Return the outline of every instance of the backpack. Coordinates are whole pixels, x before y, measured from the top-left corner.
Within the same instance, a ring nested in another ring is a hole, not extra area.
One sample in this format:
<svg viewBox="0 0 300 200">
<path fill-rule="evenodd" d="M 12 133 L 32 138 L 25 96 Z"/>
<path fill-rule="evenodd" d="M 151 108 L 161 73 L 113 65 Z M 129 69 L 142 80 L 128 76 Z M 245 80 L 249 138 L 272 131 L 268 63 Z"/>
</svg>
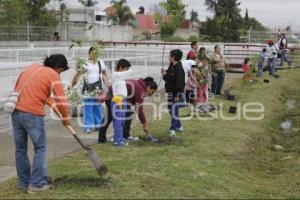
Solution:
<svg viewBox="0 0 300 200">
<path fill-rule="evenodd" d="M 279 48 L 282 49 L 286 48 L 288 44 L 286 38 L 285 37 L 280 40 L 280 44 Z M 285 39 L 286 43 L 286 44 L 283 43 L 283 39 Z"/>
</svg>

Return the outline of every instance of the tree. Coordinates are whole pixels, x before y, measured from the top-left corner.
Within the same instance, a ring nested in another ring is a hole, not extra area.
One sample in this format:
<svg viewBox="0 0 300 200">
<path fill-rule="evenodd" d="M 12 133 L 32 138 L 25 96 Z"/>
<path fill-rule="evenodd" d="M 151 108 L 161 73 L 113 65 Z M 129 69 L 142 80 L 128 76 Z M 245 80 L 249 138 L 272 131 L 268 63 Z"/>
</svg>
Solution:
<svg viewBox="0 0 300 200">
<path fill-rule="evenodd" d="M 240 30 L 240 31 L 242 34 L 246 34 L 249 29 L 252 28 L 252 30 L 261 31 L 265 31 L 268 29 L 265 27 L 258 21 L 254 18 L 249 17 L 249 13 L 247 8 L 246 10 L 245 17 L 243 19 L 243 26 Z"/>
<path fill-rule="evenodd" d="M 198 12 L 192 9 L 190 13 L 190 21 L 193 22 L 199 23 L 199 17 L 198 19 L 199 15 L 200 14 L 196 13 Z"/>
<path fill-rule="evenodd" d="M 99 3 L 97 1 L 89 0 L 78 0 L 80 4 L 81 3 L 83 6 L 88 7 L 93 7 Z"/>
<path fill-rule="evenodd" d="M 157 12 L 155 17 L 158 22 L 160 26 L 161 39 L 165 40 L 167 38 L 172 36 L 185 18 L 187 5 L 183 4 L 181 0 L 168 0 L 165 2 L 161 2 L 160 5 L 165 11 L 167 15 L 168 16 L 165 16 Z"/>
<path fill-rule="evenodd" d="M 26 25 L 28 21 L 31 25 L 44 26 L 56 26 L 58 23 L 54 12 L 49 11 L 46 9 L 46 5 L 51 0 L 1 0 L 0 3 L 0 18 L 1 24 L 6 24 L 14 26 L 15 25 Z"/>
<path fill-rule="evenodd" d="M 248 9 L 246 9 L 246 11 L 244 19 L 246 22 L 250 20 L 249 19 Z"/>
<path fill-rule="evenodd" d="M 55 26 L 59 23 L 58 22 L 56 18 L 55 13 L 51 12 L 46 9 L 46 4 L 47 4 L 51 1 L 49 0 L 27 0 L 27 6 L 29 10 L 29 19 L 28 19 L 30 23 L 31 24 L 39 26 Z"/>
<path fill-rule="evenodd" d="M 114 9 L 114 13 L 108 16 L 108 21 L 109 21 L 114 25 L 125 25 L 132 24 L 134 19 L 134 17 L 130 8 L 127 4 L 127 2 L 126 0 L 122 0 L 116 1 L 117 0 L 112 0 L 111 3 L 112 8 Z"/>
<path fill-rule="evenodd" d="M 214 14 L 214 18 L 210 18 L 204 24 L 200 30 L 201 34 L 209 35 L 212 41 L 233 42 L 239 42 L 241 34 L 246 34 L 251 26 L 254 30 L 265 30 L 266 28 L 254 18 L 249 17 L 248 9 L 246 10 L 245 17 L 242 17 L 240 13 L 241 11 L 239 7 L 242 4 L 237 0 L 205 0 L 205 4 L 208 10 Z"/>
<path fill-rule="evenodd" d="M 200 30 L 205 34 L 212 34 L 212 39 L 214 40 L 218 39 L 217 40 L 221 39 L 221 41 L 225 42 L 235 42 L 239 41 L 240 37 L 240 33 L 236 30 L 239 30 L 241 26 L 242 22 L 242 18 L 240 14 L 240 10 L 239 8 L 240 4 L 241 3 L 236 0 L 206 0 L 204 4 L 208 6 L 208 10 L 213 11 L 214 15 L 213 19 L 207 21 L 206 27 L 209 27 L 210 30 Z M 216 35 L 215 32 L 216 32 L 220 33 Z M 214 24 L 208 24 L 210 23 L 216 23 Z M 209 33 L 210 31 L 214 31 L 210 33 Z"/>
<path fill-rule="evenodd" d="M 4 1 L 0 1 L 0 24 L 3 25 L 10 25 L 14 26 L 19 25 L 26 25 L 26 24 L 28 20 L 28 15 L 29 11 L 27 6 L 26 4 L 26 0 L 10 1 L 12 0 L 2 0 Z"/>
</svg>

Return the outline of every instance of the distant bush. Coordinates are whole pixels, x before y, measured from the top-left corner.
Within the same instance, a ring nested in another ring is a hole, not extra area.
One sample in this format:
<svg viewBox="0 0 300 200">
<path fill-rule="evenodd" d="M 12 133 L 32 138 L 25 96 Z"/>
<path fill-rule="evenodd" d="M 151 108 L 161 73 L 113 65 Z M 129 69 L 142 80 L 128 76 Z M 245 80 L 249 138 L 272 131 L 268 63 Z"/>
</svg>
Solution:
<svg viewBox="0 0 300 200">
<path fill-rule="evenodd" d="M 194 35 L 190 36 L 187 40 L 187 41 L 192 42 L 199 42 L 200 40 L 200 38 L 198 36 Z"/>
<path fill-rule="evenodd" d="M 172 36 L 174 37 L 165 38 L 165 41 L 172 42 L 185 42 L 188 41 L 183 38 L 178 36 Z"/>
<path fill-rule="evenodd" d="M 152 38 L 152 34 L 150 32 L 146 31 L 141 34 L 142 35 L 144 40 L 151 40 Z"/>
</svg>

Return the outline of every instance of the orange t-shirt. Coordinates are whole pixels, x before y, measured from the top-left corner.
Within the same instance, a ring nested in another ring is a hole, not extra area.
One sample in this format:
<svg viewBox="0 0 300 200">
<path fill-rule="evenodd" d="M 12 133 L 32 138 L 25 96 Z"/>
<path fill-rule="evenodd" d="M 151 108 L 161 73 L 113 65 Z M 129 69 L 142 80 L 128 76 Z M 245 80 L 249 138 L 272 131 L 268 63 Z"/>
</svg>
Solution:
<svg viewBox="0 0 300 200">
<path fill-rule="evenodd" d="M 21 111 L 30 113 L 42 116 L 46 115 L 44 108 L 45 104 L 51 104 L 52 101 L 49 94 L 53 94 L 53 100 L 56 104 L 60 112 L 64 118 L 69 118 L 69 108 L 67 99 L 64 93 L 64 90 L 60 75 L 55 71 L 52 68 L 46 67 L 40 64 L 32 64 L 25 69 L 21 74 L 17 82 L 15 87 L 15 91 L 19 92 L 20 94 L 16 109 Z"/>
</svg>

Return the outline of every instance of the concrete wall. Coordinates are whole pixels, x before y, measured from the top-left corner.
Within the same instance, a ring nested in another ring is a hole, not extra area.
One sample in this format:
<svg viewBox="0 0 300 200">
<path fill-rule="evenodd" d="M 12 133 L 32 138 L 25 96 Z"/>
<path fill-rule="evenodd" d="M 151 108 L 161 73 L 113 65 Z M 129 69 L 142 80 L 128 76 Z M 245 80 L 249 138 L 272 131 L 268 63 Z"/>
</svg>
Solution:
<svg viewBox="0 0 300 200">
<path fill-rule="evenodd" d="M 65 24 L 63 25 L 61 31 L 60 25 L 57 30 L 60 34 L 61 36 L 61 40 L 81 39 L 85 40 L 94 41 L 92 40 L 114 41 L 121 41 L 125 42 L 133 40 L 134 32 L 132 27 L 128 26 L 114 26 L 95 24 L 76 23 L 75 25 L 74 23 L 69 25 Z"/>
</svg>

